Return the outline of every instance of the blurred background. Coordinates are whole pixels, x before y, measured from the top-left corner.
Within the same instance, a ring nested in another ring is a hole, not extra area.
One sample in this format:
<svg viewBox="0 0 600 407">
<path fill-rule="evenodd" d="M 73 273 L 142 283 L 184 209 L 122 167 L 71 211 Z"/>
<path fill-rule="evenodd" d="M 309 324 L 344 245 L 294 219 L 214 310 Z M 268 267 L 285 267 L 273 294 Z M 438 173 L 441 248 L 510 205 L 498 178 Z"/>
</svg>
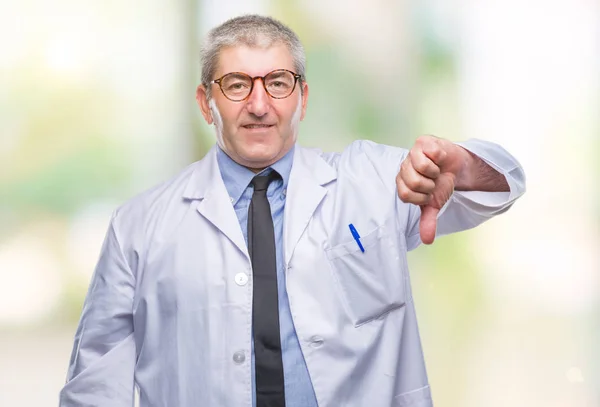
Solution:
<svg viewBox="0 0 600 407">
<path fill-rule="evenodd" d="M 274 15 L 293 28 L 304 42 L 308 58 L 309 109 L 300 131 L 301 144 L 336 151 L 356 138 L 409 147 L 419 134 L 432 134 L 454 140 L 481 138 L 502 144 L 522 162 L 528 178 L 528 192 L 509 212 L 474 230 L 442 238 L 430 247 L 421 247 L 410 254 L 411 275 L 430 380 L 436 407 L 600 407 L 600 159 L 600 3 L 596 0 L 375 0 L 349 3 L 341 0 L 247 0 L 127 1 L 24 0 L 0 2 L 0 406 L 55 406 L 64 382 L 75 331 L 83 301 L 112 211 L 128 198 L 169 177 L 204 154 L 214 142 L 213 130 L 204 124 L 193 99 L 199 79 L 198 47 L 207 30 L 231 17 L 250 12 Z"/>
</svg>

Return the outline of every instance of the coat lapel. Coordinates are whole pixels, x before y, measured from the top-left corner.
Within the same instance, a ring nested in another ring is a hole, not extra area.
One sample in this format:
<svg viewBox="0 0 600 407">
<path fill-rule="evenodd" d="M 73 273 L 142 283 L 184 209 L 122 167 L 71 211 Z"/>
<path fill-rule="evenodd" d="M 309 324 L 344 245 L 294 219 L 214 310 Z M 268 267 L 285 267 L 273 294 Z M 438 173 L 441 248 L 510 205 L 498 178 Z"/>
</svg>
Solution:
<svg viewBox="0 0 600 407">
<path fill-rule="evenodd" d="M 299 240 L 310 221 L 316 209 L 327 194 L 327 189 L 324 185 L 336 179 L 336 171 L 314 150 L 303 148 L 297 145 L 295 149 L 294 158 L 288 186 L 284 216 L 284 249 L 286 265 L 290 262 L 295 248 Z"/>
<path fill-rule="evenodd" d="M 216 146 L 213 147 L 203 159 L 198 162 L 184 193 L 184 198 L 195 200 L 201 200 L 197 207 L 197 211 L 217 228 L 222 233 L 249 259 L 248 251 L 240 225 L 226 188 L 222 179 L 218 165 L 216 155 Z"/>
</svg>

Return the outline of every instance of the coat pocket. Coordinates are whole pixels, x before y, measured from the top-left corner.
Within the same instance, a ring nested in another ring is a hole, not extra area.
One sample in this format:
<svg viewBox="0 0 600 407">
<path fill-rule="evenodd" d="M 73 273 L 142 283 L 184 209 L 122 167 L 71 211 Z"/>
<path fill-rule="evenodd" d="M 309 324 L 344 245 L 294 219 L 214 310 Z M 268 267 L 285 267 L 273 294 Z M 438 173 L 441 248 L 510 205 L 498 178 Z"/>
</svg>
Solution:
<svg viewBox="0 0 600 407">
<path fill-rule="evenodd" d="M 404 271 L 405 255 L 399 251 L 394 238 L 386 233 L 383 225 L 359 239 L 366 251 L 361 251 L 356 241 L 352 240 L 326 250 L 326 254 L 336 281 L 344 304 L 356 327 L 383 316 L 397 308 L 404 306 L 405 302 Z"/>
<path fill-rule="evenodd" d="M 393 407 L 430 407 L 433 405 L 432 402 L 431 391 L 429 385 L 421 388 L 401 394 L 395 397 Z"/>
</svg>

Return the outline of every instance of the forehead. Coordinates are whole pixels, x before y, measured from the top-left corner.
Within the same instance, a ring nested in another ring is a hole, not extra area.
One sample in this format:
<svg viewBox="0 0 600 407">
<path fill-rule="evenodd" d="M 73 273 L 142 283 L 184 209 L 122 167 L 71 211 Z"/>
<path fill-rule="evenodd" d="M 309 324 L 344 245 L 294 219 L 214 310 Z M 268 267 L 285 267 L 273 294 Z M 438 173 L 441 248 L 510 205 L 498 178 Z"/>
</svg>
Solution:
<svg viewBox="0 0 600 407">
<path fill-rule="evenodd" d="M 287 46 L 283 44 L 276 44 L 266 48 L 258 47 L 251 47 L 244 45 L 224 48 L 220 53 L 216 78 L 230 72 L 243 72 L 253 76 L 262 76 L 271 71 L 278 69 L 283 69 L 294 70 L 293 59 Z"/>
</svg>

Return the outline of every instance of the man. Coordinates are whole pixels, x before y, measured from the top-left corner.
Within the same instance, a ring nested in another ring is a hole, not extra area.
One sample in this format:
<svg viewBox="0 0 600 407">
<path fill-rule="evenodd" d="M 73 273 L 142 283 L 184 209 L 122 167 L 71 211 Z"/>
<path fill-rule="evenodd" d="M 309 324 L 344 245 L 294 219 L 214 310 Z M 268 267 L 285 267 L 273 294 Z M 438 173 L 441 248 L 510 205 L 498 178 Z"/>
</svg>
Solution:
<svg viewBox="0 0 600 407">
<path fill-rule="evenodd" d="M 142 407 L 231 406 L 235 407 L 432 406 L 411 292 L 406 252 L 441 235 L 471 228 L 508 209 L 524 191 L 524 174 L 517 161 L 499 146 L 475 140 L 459 144 L 431 136 L 420 137 L 410 151 L 366 141 L 355 141 L 341 153 L 326 153 L 297 146 L 298 125 L 305 115 L 309 91 L 304 74 L 304 51 L 295 33 L 268 17 L 244 16 L 230 20 L 210 32 L 203 53 L 202 83 L 197 90 L 197 100 L 205 120 L 216 127 L 217 143 L 205 156 L 171 180 L 127 202 L 114 213 L 88 293 L 76 336 L 67 382 L 60 395 L 60 406 L 132 406 L 136 384 Z"/>
</svg>

